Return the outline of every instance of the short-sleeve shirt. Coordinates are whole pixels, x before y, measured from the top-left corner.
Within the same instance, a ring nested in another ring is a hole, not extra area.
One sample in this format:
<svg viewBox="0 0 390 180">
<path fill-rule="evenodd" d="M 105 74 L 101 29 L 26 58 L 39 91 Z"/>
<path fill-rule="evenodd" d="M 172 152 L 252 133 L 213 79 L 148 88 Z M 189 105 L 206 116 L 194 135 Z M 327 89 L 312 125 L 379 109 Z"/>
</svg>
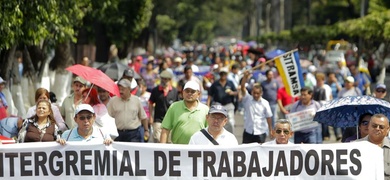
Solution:
<svg viewBox="0 0 390 180">
<path fill-rule="evenodd" d="M 179 100 L 178 92 L 176 88 L 171 87 L 168 93 L 164 94 L 164 90 L 163 90 L 162 86 L 157 86 L 152 90 L 151 95 L 149 101 L 150 103 L 155 104 L 154 113 L 154 122 L 159 122 L 161 123 L 167 111 L 171 104 Z"/>
<path fill-rule="evenodd" d="M 255 135 L 259 135 L 261 134 L 268 133 L 268 127 L 267 118 L 271 118 L 272 116 L 273 115 L 269 104 L 268 101 L 263 98 L 259 98 L 261 99 L 257 101 L 253 98 L 253 96 L 248 94 L 248 92 L 246 92 L 246 93 L 242 100 L 242 103 L 244 107 L 244 128 L 247 133 Z"/>
<path fill-rule="evenodd" d="M 345 88 L 342 89 L 338 94 L 338 98 L 340 98 L 350 96 L 358 96 L 362 95 L 362 93 L 360 89 L 355 87 L 352 88 L 348 90 Z"/>
<path fill-rule="evenodd" d="M 231 96 L 226 93 L 226 92 L 229 88 L 232 91 L 236 91 L 235 85 L 234 85 L 232 81 L 228 80 L 224 86 L 221 85 L 219 81 L 214 82 L 210 88 L 209 93 L 209 97 L 210 95 L 213 99 L 213 102 L 216 102 L 222 104 L 220 105 L 225 105 L 231 103 L 235 102 L 234 101 L 235 96 Z"/>
<path fill-rule="evenodd" d="M 107 105 L 107 110 L 110 116 L 114 118 L 115 118 L 115 122 L 118 129 L 121 130 L 132 130 L 137 129 L 140 125 L 141 127 L 141 120 L 146 119 L 147 119 L 147 116 L 145 111 L 142 105 L 141 101 L 137 96 L 131 95 L 129 99 L 125 100 L 124 100 L 120 97 L 112 97 Z"/>
<path fill-rule="evenodd" d="M 61 115 L 65 117 L 65 122 L 67 125 L 69 129 L 73 128 L 77 126 L 76 121 L 75 123 L 74 118 L 75 108 L 76 108 L 74 104 L 74 94 L 70 94 L 72 95 L 67 96 L 64 100 L 60 108 L 60 111 Z"/>
<path fill-rule="evenodd" d="M 218 142 L 219 145 L 238 145 L 238 142 L 236 138 L 233 134 L 229 132 L 225 129 L 223 127 L 223 131 L 216 139 L 214 138 L 216 142 Z M 213 143 L 200 131 L 199 131 L 192 135 L 189 144 L 200 145 L 213 145 Z M 208 134 L 208 128 L 209 127 L 205 128 L 205 129 Z M 209 135 L 212 137 L 213 137 L 210 133 Z"/>
<path fill-rule="evenodd" d="M 170 130 L 172 143 L 177 144 L 188 144 L 192 135 L 198 131 L 199 131 L 207 126 L 206 116 L 208 113 L 209 107 L 203 104 L 198 101 L 198 106 L 192 111 L 187 108 L 183 100 L 181 100 L 172 104 L 169 108 L 166 114 L 162 123 L 162 128 Z"/>
<path fill-rule="evenodd" d="M 262 97 L 268 101 L 270 105 L 277 104 L 277 92 L 279 88 L 279 85 L 277 81 L 273 79 L 269 82 L 267 80 L 262 82 L 261 85 L 263 90 L 263 94 Z"/>
<path fill-rule="evenodd" d="M 103 143 L 104 140 L 109 137 L 109 136 L 97 127 L 93 126 L 92 128 L 93 128 L 92 134 L 86 139 L 84 137 L 80 136 L 77 130 L 77 127 L 70 130 L 65 131 L 61 136 L 61 138 L 66 140 L 67 141 L 73 141 L 92 142 L 99 142 Z"/>
</svg>

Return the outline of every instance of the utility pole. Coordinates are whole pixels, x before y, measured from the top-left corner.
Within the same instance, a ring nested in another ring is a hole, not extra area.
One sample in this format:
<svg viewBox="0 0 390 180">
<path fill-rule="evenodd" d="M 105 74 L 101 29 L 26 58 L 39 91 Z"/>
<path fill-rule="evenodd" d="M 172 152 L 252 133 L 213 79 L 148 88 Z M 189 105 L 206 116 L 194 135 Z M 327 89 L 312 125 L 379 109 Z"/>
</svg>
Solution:
<svg viewBox="0 0 390 180">
<path fill-rule="evenodd" d="M 256 0 L 257 10 L 256 22 L 257 28 L 256 37 L 256 41 L 259 42 L 260 40 L 261 27 L 262 15 L 262 8 L 263 0 Z"/>
</svg>

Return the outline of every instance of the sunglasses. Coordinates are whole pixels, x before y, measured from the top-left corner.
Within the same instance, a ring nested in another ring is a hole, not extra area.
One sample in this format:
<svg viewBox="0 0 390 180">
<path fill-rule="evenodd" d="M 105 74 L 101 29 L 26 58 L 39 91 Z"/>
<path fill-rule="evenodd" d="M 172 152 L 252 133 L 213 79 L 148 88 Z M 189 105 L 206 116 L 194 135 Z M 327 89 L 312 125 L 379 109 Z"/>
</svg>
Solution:
<svg viewBox="0 0 390 180">
<path fill-rule="evenodd" d="M 387 91 L 385 90 L 378 89 L 379 90 L 375 90 L 377 91 L 375 92 L 384 93 Z"/>
<path fill-rule="evenodd" d="M 369 121 L 362 121 L 360 124 L 364 126 L 367 126 L 369 123 Z"/>
<path fill-rule="evenodd" d="M 281 130 L 279 129 L 275 131 L 277 134 L 281 134 L 282 132 L 286 135 L 290 134 L 290 131 L 288 130 Z"/>
<path fill-rule="evenodd" d="M 89 115 L 90 116 L 79 116 L 80 121 L 81 120 L 86 120 L 84 119 L 91 120 L 93 116 Z"/>
<path fill-rule="evenodd" d="M 372 128 L 377 129 L 379 126 L 379 129 L 383 130 L 384 128 L 385 130 L 385 125 L 372 124 Z"/>
</svg>

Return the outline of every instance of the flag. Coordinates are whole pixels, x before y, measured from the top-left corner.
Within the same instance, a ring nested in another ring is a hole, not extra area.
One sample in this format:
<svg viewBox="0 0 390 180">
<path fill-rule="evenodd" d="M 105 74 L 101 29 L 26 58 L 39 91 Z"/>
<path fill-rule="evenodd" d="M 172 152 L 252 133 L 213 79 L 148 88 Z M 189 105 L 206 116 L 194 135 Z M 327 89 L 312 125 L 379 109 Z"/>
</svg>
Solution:
<svg viewBox="0 0 390 180">
<path fill-rule="evenodd" d="M 275 63 L 278 70 L 283 83 L 288 94 L 294 97 L 300 96 L 300 91 L 304 86 L 304 82 L 302 74 L 302 68 L 301 70 L 299 55 L 297 50 L 295 50 L 286 53 L 275 58 Z"/>
</svg>

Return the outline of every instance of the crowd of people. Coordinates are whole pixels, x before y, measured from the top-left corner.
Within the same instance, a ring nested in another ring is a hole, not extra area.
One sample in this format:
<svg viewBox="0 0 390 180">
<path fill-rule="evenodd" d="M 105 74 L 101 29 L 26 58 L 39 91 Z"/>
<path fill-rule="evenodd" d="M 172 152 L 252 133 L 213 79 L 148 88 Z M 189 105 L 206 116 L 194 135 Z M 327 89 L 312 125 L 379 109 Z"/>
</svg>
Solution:
<svg viewBox="0 0 390 180">
<path fill-rule="evenodd" d="M 337 63 L 337 68 L 330 70 L 325 68 L 325 61 L 320 59 L 318 68 L 312 65 L 304 69 L 303 76 L 305 86 L 301 89 L 299 97 L 290 97 L 283 85 L 273 62 L 250 52 L 245 59 L 222 59 L 218 56 L 210 57 L 209 71 L 201 72 L 191 57 L 174 57 L 173 64 L 170 57 L 159 58 L 135 56 L 128 65 L 129 69 L 124 71 L 122 77 L 117 80 L 120 96 L 113 96 L 102 87 L 89 87 L 86 80 L 77 76 L 72 83 L 72 91 L 59 106 L 51 104 L 49 91 L 43 88 L 37 88 L 35 96 L 36 105 L 30 108 L 26 117 L 15 118 L 17 129 L 17 142 L 32 142 L 56 141 L 63 145 L 68 141 L 101 142 L 109 146 L 113 141 L 130 142 L 143 142 L 187 144 L 239 145 L 238 140 L 233 134 L 237 133 L 235 113 L 243 114 L 244 126 L 242 143 L 279 144 L 297 144 L 306 143 L 319 144 L 330 139 L 329 126 L 322 124 L 314 127 L 293 132 L 291 122 L 285 118 L 290 113 L 311 109 L 317 110 L 325 103 L 333 99 L 349 96 L 372 95 L 381 99 L 385 98 L 387 89 L 385 84 L 378 84 L 371 94 L 370 81 L 367 75 L 354 65 L 347 67 L 341 58 Z M 359 120 L 359 130 L 333 128 L 337 141 L 348 142 L 359 140 L 366 140 L 380 146 L 387 152 L 390 148 L 388 139 L 389 125 L 387 117 L 380 114 L 363 114 Z M 7 113 L 7 104 L 4 94 L 0 93 L 0 120 L 11 116 Z M 5 85 L 5 81 L 0 77 L 0 92 Z M 256 64 L 261 64 L 260 69 L 250 69 Z M 385 172 L 390 168 L 386 165 Z"/>
</svg>

